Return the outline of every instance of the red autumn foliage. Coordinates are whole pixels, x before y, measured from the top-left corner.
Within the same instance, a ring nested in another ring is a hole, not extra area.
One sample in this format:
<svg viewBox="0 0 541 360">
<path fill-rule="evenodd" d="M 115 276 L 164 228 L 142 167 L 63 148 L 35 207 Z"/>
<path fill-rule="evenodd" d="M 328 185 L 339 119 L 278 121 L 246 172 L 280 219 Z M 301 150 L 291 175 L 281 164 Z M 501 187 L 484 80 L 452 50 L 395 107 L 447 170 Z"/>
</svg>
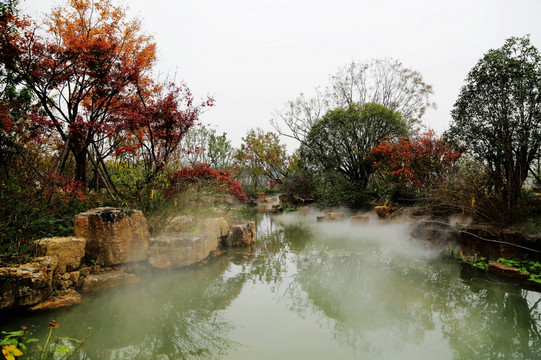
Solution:
<svg viewBox="0 0 541 360">
<path fill-rule="evenodd" d="M 202 109 L 213 105 L 213 100 L 210 98 L 196 105 L 188 87 L 183 84 L 179 86 L 171 83 L 164 87 L 158 86 L 147 89 L 138 88 L 138 92 L 125 101 L 114 113 L 115 123 L 119 124 L 115 137 L 119 145 L 114 154 L 118 156 L 127 153 L 137 156 L 142 159 L 149 175 L 159 172 L 169 161 L 174 154 L 182 140 L 190 128 L 196 124 Z"/>
<path fill-rule="evenodd" d="M 29 117 L 32 122 L 49 123 L 50 127 L 41 130 L 56 132 L 75 159 L 75 178 L 86 186 L 87 162 L 91 153 L 100 150 L 102 158 L 115 148 L 117 143 L 107 141 L 118 126 L 111 115 L 138 86 L 146 86 L 151 82 L 147 75 L 155 62 L 155 44 L 152 37 L 142 33 L 139 21 L 127 20 L 126 10 L 109 0 L 69 0 L 67 6 L 54 8 L 41 28 L 28 17 L 8 13 L 0 22 L 0 64 L 20 79 L 21 84 L 32 90 L 45 116 Z"/>
<path fill-rule="evenodd" d="M 82 201 L 86 199 L 85 192 L 84 188 L 80 182 L 70 177 L 60 174 L 54 174 L 54 173 L 47 176 L 44 180 L 44 194 L 47 196 L 51 196 L 53 195 L 58 198 L 65 202 L 69 202 L 70 198 L 75 198 Z"/>
<path fill-rule="evenodd" d="M 242 189 L 241 185 L 235 180 L 231 176 L 230 172 L 225 170 L 217 170 L 211 169 L 209 164 L 205 163 L 200 164 L 196 164 L 192 167 L 185 167 L 174 173 L 171 182 L 170 187 L 167 193 L 169 197 L 172 197 L 187 186 L 193 185 L 207 187 L 212 187 L 217 189 L 226 191 L 241 201 L 246 201 L 247 198 Z"/>
<path fill-rule="evenodd" d="M 417 188 L 427 188 L 439 181 L 446 172 L 451 170 L 454 164 L 459 158 L 463 150 L 455 144 L 444 139 L 435 137 L 435 131 L 431 130 L 413 140 L 403 137 L 398 142 L 393 142 L 388 139 L 383 141 L 377 146 L 373 147 L 369 156 L 376 168 L 387 171 L 394 176 L 395 181 L 402 183 L 410 183 Z"/>
</svg>

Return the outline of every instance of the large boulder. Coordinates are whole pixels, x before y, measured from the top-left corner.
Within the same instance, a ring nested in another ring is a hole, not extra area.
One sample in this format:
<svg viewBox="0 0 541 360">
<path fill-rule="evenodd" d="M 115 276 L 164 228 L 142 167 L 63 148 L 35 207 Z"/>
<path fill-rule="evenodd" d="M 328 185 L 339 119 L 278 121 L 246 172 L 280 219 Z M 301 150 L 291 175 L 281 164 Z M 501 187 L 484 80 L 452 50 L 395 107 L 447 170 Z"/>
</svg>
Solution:
<svg viewBox="0 0 541 360">
<path fill-rule="evenodd" d="M 208 257 L 210 253 L 218 248 L 219 244 L 217 236 L 213 233 L 207 232 L 196 234 L 187 233 L 179 234 L 167 234 L 153 239 L 148 252 L 148 261 L 151 266 L 162 269 L 183 267 L 195 264 Z"/>
<path fill-rule="evenodd" d="M 55 237 L 42 239 L 35 242 L 36 252 L 39 256 L 56 256 L 58 261 L 55 272 L 57 274 L 63 274 L 76 269 L 81 265 L 81 260 L 85 254 L 85 248 L 86 242 L 83 238 L 69 237 Z"/>
<path fill-rule="evenodd" d="M 52 293 L 51 284 L 48 273 L 49 269 L 41 263 L 30 263 L 14 267 L 8 267 L 0 268 L 0 309 L 23 306 L 28 306 L 36 304 L 48 298 Z"/>
<path fill-rule="evenodd" d="M 229 224 L 224 218 L 221 217 L 217 218 L 208 218 L 201 220 L 200 225 L 200 233 L 211 233 L 215 235 L 220 242 L 226 238 L 229 232 Z"/>
<path fill-rule="evenodd" d="M 146 219 L 141 211 L 137 210 L 110 208 L 97 208 L 77 215 L 75 219 L 74 230 L 75 236 L 86 239 L 86 256 L 92 260 L 96 260 L 102 265 L 108 266 L 139 261 L 146 260 L 150 241 L 150 235 Z"/>
<path fill-rule="evenodd" d="M 223 245 L 230 247 L 235 246 L 247 246 L 252 245 L 255 241 L 256 234 L 255 223 L 253 222 L 237 222 L 231 224 L 228 235 Z"/>
<path fill-rule="evenodd" d="M 114 271 L 110 271 L 99 274 L 91 275 L 88 276 L 84 279 L 82 289 L 83 292 L 92 292 L 100 290 L 106 288 L 115 287 L 120 285 L 134 283 L 139 281 L 139 278 L 134 274 L 116 270 Z"/>
</svg>

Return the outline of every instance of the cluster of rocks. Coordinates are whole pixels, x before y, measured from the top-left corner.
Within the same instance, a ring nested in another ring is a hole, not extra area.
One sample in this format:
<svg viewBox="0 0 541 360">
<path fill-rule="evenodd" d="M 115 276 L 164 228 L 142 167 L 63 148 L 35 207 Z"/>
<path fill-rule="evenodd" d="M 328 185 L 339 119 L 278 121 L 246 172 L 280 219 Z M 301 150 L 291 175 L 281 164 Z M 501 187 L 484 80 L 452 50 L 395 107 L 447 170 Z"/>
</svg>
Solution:
<svg viewBox="0 0 541 360">
<path fill-rule="evenodd" d="M 145 217 L 141 211 L 115 208 L 98 208 L 77 215 L 75 219 L 73 237 L 59 237 L 42 239 L 35 242 L 36 256 L 33 262 L 18 266 L 0 268 L 0 309 L 22 307 L 34 310 L 54 308 L 80 302 L 81 298 L 79 292 L 90 292 L 105 288 L 139 281 L 138 276 L 132 270 L 138 268 L 149 268 L 167 269 L 189 266 L 200 262 L 216 252 L 223 246 L 249 246 L 255 242 L 255 226 L 254 222 L 242 223 L 228 223 L 224 218 L 211 218 L 198 221 L 194 217 L 180 216 L 172 220 L 167 233 L 157 237 L 151 237 Z M 186 232 L 195 227 L 198 231 Z"/>
</svg>

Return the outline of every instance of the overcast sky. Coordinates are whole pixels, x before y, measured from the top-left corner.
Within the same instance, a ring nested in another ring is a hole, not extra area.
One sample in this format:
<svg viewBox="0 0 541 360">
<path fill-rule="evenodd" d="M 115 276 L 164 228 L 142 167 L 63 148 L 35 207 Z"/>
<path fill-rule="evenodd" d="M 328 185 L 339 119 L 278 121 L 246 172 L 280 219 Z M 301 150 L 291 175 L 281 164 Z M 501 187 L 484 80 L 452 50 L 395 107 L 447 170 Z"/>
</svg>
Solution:
<svg viewBox="0 0 541 360">
<path fill-rule="evenodd" d="M 530 34 L 532 43 L 541 51 L 541 0 L 253 0 L 125 0 L 132 15 L 142 19 L 144 31 L 154 35 L 158 46 L 159 71 L 164 74 L 177 74 L 177 79 L 184 80 L 197 96 L 213 95 L 217 104 L 203 115 L 202 121 L 229 135 L 234 146 L 239 146 L 248 129 L 258 127 L 272 131 L 269 121 L 274 111 L 282 109 L 287 101 L 293 99 L 302 92 L 310 96 L 316 86 L 327 86 L 330 73 L 352 61 L 367 61 L 374 58 L 390 57 L 400 60 L 406 67 L 420 71 L 425 81 L 433 86 L 438 109 L 427 112 L 423 119 L 424 124 L 440 133 L 448 127 L 451 109 L 468 72 L 487 50 L 502 46 L 507 37 Z M 26 13 L 35 17 L 63 1 L 54 0 L 21 0 L 20 8 Z M 288 146 L 291 151 L 296 144 L 289 141 Z"/>
</svg>

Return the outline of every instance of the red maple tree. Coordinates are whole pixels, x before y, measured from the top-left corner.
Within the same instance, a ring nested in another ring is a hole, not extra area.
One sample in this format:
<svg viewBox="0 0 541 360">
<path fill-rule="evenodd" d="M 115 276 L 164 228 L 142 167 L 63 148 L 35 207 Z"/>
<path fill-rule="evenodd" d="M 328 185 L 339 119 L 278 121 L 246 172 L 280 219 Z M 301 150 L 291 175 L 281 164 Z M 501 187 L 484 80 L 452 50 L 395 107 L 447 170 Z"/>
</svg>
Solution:
<svg viewBox="0 0 541 360">
<path fill-rule="evenodd" d="M 127 20 L 125 9 L 116 5 L 110 0 L 69 0 L 67 7 L 54 8 L 44 23 L 44 31 L 29 18 L 13 13 L 7 14 L 0 22 L 0 63 L 8 70 L 19 77 L 22 84 L 32 90 L 41 107 L 41 112 L 34 114 L 31 120 L 45 125 L 59 136 L 66 150 L 63 154 L 71 153 L 75 161 L 75 179 L 85 187 L 88 161 L 92 162 L 94 166 L 103 166 L 104 157 L 121 142 L 110 141 L 118 126 L 112 114 L 136 88 L 148 86 L 151 82 L 149 74 L 155 62 L 155 44 L 151 36 L 142 33 L 139 20 Z"/>
<path fill-rule="evenodd" d="M 454 143 L 442 138 L 438 138 L 432 129 L 420 136 L 411 140 L 406 137 L 402 137 L 399 141 L 384 140 L 378 145 L 373 147 L 369 156 L 376 168 L 382 170 L 386 170 L 393 178 L 397 183 L 409 183 L 418 188 L 426 188 L 431 186 L 440 180 L 446 171 L 450 171 L 453 165 L 459 158 L 463 150 Z"/>
</svg>

